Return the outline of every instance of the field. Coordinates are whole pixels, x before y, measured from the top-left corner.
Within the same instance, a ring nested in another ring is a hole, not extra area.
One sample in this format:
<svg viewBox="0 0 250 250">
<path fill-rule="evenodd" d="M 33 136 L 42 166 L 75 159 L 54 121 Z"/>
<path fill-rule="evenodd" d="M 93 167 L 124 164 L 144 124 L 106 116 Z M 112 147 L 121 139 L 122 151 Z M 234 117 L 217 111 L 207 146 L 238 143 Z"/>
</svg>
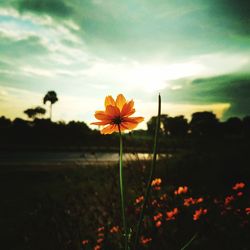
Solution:
<svg viewBox="0 0 250 250">
<path fill-rule="evenodd" d="M 239 149 L 239 142 L 237 146 L 218 144 L 212 148 L 209 144 L 178 151 L 158 161 L 155 175 L 156 181 L 153 187 L 140 241 L 140 249 L 180 249 L 192 239 L 187 249 L 249 249 L 250 243 L 249 237 L 250 219 L 249 183 L 250 177 L 248 148 L 246 144 L 242 144 Z M 39 166 L 17 166 L 1 167 L 1 179 L 0 183 L 1 197 L 1 234 L 4 238 L 1 242 L 3 249 L 52 249 L 122 249 L 121 226 L 121 214 L 117 163 L 113 165 L 97 166 L 61 165 Z M 125 163 L 126 203 L 126 212 L 133 242 L 133 233 L 135 229 L 148 175 L 149 161 L 138 160 Z"/>
</svg>

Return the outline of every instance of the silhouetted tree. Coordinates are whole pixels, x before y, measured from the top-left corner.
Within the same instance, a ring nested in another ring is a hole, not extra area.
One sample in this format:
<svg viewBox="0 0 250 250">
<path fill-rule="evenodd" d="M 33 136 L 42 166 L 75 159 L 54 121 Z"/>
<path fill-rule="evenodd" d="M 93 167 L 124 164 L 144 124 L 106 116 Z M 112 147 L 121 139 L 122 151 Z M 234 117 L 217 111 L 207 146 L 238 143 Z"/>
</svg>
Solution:
<svg viewBox="0 0 250 250">
<path fill-rule="evenodd" d="M 181 116 L 171 117 L 166 117 L 163 121 L 164 130 L 166 134 L 169 134 L 173 136 L 183 136 L 187 134 L 188 130 L 188 125 L 187 118 L 186 120 L 182 114 Z"/>
<path fill-rule="evenodd" d="M 152 116 L 154 117 L 151 117 L 149 121 L 147 123 L 147 130 L 150 135 L 154 135 L 155 130 L 156 126 L 157 117 L 156 116 Z M 161 124 L 160 125 L 160 129 L 159 133 L 162 134 L 163 132 L 163 123 L 165 122 L 162 122 L 166 119 L 167 115 L 163 114 L 162 116 L 161 114 L 161 118 L 160 120 Z"/>
<path fill-rule="evenodd" d="M 225 123 L 224 121 L 224 130 L 226 133 L 227 134 L 235 135 L 238 134 L 238 135 L 242 133 L 243 125 L 242 120 L 237 117 L 233 117 L 229 118 Z"/>
<path fill-rule="evenodd" d="M 37 116 L 41 116 L 45 114 L 46 112 L 47 111 L 43 108 L 39 106 L 36 106 L 38 107 L 32 109 L 32 108 L 25 110 L 24 112 L 28 117 L 33 119 L 37 117 Z"/>
<path fill-rule="evenodd" d="M 151 117 L 149 121 L 147 123 L 147 130 L 150 135 L 153 135 L 155 130 L 157 117 L 156 116 L 152 116 L 154 117 Z"/>
<path fill-rule="evenodd" d="M 211 135 L 217 135 L 219 131 L 219 122 L 216 116 L 213 112 L 203 111 L 205 112 L 197 112 L 192 114 L 192 118 L 190 123 L 190 127 L 192 134 L 197 135 L 206 135 L 204 136 Z"/>
<path fill-rule="evenodd" d="M 5 116 L 1 116 L 0 119 L 0 129 L 2 129 L 9 128 L 11 125 L 11 120 L 6 118 Z"/>
<path fill-rule="evenodd" d="M 30 108 L 28 110 L 27 108 L 24 112 L 29 118 L 33 119 L 34 118 L 36 113 L 34 109 Z"/>
<path fill-rule="evenodd" d="M 48 91 L 46 95 L 45 95 L 43 99 L 43 103 L 46 104 L 47 101 L 50 102 L 50 120 L 52 120 L 52 105 L 58 101 L 58 99 L 57 95 L 55 91 Z"/>
<path fill-rule="evenodd" d="M 39 106 L 35 108 L 35 109 L 37 116 L 42 116 L 46 114 L 46 110 L 43 108 Z"/>
<path fill-rule="evenodd" d="M 250 136 L 250 116 L 247 116 L 243 118 L 242 123 L 243 128 L 243 132 L 245 136 Z"/>
</svg>

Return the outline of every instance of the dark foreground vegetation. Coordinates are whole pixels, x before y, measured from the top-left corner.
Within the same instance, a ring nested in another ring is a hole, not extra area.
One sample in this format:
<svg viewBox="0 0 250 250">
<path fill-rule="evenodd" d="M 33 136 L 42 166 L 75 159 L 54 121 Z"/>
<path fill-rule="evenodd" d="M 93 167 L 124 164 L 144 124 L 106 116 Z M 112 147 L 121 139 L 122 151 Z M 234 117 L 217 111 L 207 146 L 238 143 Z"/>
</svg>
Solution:
<svg viewBox="0 0 250 250">
<path fill-rule="evenodd" d="M 229 143 L 221 141 L 217 143 L 203 139 L 194 146 L 176 152 L 157 163 L 156 179 L 153 189 L 149 207 L 147 211 L 139 249 L 168 249 L 175 250 L 180 249 L 195 235 L 194 240 L 187 249 L 198 250 L 224 249 L 235 250 L 249 249 L 250 243 L 249 235 L 250 231 L 250 171 L 249 164 L 250 160 L 249 143 Z M 18 167 L 13 166 L 2 168 L 0 177 L 1 213 L 1 249 L 11 250 L 30 249 L 42 250 L 103 249 L 121 249 L 121 214 L 117 165 L 107 167 L 83 167 L 67 166 L 63 167 L 53 166 L 43 167 L 29 166 Z M 125 169 L 127 213 L 130 228 L 134 230 L 142 200 L 142 196 L 148 174 L 148 163 L 142 161 L 126 162 Z"/>
</svg>

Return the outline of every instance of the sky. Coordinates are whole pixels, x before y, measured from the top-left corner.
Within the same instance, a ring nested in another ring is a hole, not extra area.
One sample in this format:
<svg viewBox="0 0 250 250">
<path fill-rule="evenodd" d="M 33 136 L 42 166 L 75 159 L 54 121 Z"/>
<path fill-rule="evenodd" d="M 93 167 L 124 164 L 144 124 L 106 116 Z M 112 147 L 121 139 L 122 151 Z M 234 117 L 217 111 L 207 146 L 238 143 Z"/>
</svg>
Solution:
<svg viewBox="0 0 250 250">
<path fill-rule="evenodd" d="M 102 110 L 105 96 L 123 93 L 127 98 L 135 100 L 136 116 L 145 116 L 145 122 L 140 126 L 145 128 L 147 120 L 157 113 L 157 96 L 160 92 L 162 99 L 162 113 L 174 116 L 183 114 L 188 118 L 196 111 L 212 111 L 222 120 L 234 116 L 243 117 L 250 114 L 250 1 L 245 0 L 104 0 L 0 0 L 0 114 L 12 119 L 19 117 L 25 118 L 24 109 L 43 105 L 42 98 L 50 90 L 56 91 L 59 100 L 53 107 L 53 120 L 58 121 L 78 120 L 88 123 L 95 120 L 93 116 L 95 110 Z"/>
</svg>

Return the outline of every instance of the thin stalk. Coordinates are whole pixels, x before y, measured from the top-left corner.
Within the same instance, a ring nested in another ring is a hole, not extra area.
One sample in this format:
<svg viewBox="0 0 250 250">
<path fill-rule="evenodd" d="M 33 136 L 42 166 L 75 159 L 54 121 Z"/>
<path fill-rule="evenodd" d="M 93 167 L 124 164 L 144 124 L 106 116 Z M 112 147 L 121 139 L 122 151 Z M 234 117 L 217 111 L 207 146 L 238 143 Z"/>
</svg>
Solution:
<svg viewBox="0 0 250 250">
<path fill-rule="evenodd" d="M 50 121 L 52 121 L 52 101 L 50 104 Z"/>
<path fill-rule="evenodd" d="M 179 250 L 184 250 L 185 249 L 194 241 L 198 234 L 197 232 L 194 236 L 193 234 L 193 237 Z"/>
<path fill-rule="evenodd" d="M 158 145 L 158 141 L 160 125 L 161 107 L 161 97 L 159 93 L 158 100 L 158 114 L 156 124 L 155 134 L 154 138 L 153 157 L 151 165 L 150 173 L 147 185 L 146 192 L 144 198 L 142 209 L 140 214 L 139 221 L 137 225 L 136 235 L 134 245 L 134 250 L 136 250 L 139 242 L 139 237 L 143 220 L 144 215 L 146 208 L 149 196 L 150 195 L 151 185 L 153 178 L 155 170 L 156 162 L 157 151 Z"/>
<path fill-rule="evenodd" d="M 120 148 L 119 163 L 119 167 L 120 185 L 121 202 L 122 212 L 122 217 L 124 233 L 125 246 L 125 250 L 128 250 L 128 240 L 127 225 L 125 213 L 125 206 L 124 191 L 123 174 L 123 145 L 122 136 L 119 124 L 118 126 L 119 130 L 120 144 Z"/>
</svg>

